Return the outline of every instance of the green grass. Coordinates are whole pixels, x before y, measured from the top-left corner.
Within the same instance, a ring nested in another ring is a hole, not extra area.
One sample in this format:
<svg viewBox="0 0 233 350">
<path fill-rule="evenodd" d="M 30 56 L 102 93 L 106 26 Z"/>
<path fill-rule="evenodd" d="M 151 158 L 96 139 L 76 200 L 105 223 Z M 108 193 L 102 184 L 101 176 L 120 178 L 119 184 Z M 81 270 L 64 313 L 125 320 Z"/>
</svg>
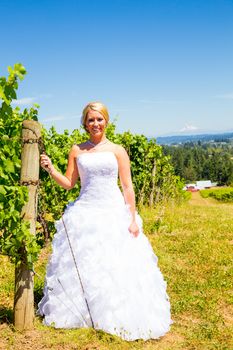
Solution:
<svg viewBox="0 0 233 350">
<path fill-rule="evenodd" d="M 200 192 L 202 197 L 205 198 L 211 197 L 219 201 L 226 202 L 233 202 L 233 188 L 229 187 L 225 187 L 227 188 L 212 189 L 202 190 Z"/>
<path fill-rule="evenodd" d="M 233 267 L 232 263 L 233 249 L 233 205 L 218 203 L 208 206 L 205 201 L 205 206 L 186 204 L 179 206 L 171 205 L 164 209 L 159 207 L 152 210 L 144 208 L 140 211 L 144 221 L 144 229 L 159 259 L 159 266 L 168 284 L 168 292 L 172 308 L 172 317 L 174 322 L 169 333 L 161 339 L 157 340 L 127 342 L 109 334 L 91 329 L 59 330 L 43 326 L 40 318 L 36 318 L 34 330 L 22 333 L 14 331 L 12 324 L 13 283 L 14 275 L 14 269 L 6 257 L 0 257 L 0 304 L 0 321 L 0 349 L 54 349 L 70 350 L 75 349 L 87 350 L 98 349 L 104 350 L 108 349 L 183 350 L 233 350 Z M 43 277 L 49 248 L 43 251 L 39 262 L 36 267 L 36 271 Z M 43 283 L 37 276 L 35 280 L 36 299 L 40 300 Z"/>
</svg>

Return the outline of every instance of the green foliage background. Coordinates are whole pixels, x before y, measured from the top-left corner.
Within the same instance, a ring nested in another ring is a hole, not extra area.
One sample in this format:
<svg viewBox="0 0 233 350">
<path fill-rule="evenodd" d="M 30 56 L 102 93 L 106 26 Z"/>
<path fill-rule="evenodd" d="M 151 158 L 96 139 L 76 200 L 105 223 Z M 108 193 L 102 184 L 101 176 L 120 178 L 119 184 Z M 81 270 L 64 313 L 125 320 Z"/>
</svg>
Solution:
<svg viewBox="0 0 233 350">
<path fill-rule="evenodd" d="M 20 185 L 21 149 L 21 138 L 22 124 L 23 120 L 30 119 L 37 120 L 37 108 L 26 109 L 21 113 L 18 107 L 12 108 L 11 104 L 12 100 L 17 98 L 16 91 L 18 88 L 18 80 L 22 80 L 26 72 L 25 68 L 20 64 L 15 64 L 13 68 L 9 66 L 8 70 L 9 74 L 8 78 L 0 77 L 0 98 L 2 102 L 0 109 L 0 253 L 11 256 L 16 263 L 20 261 L 22 256 L 26 256 L 26 261 L 30 267 L 36 259 L 39 249 L 36 238 L 32 236 L 29 230 L 29 224 L 21 219 L 21 211 L 24 204 L 28 197 L 28 192 L 26 187 Z"/>
<path fill-rule="evenodd" d="M 164 155 L 161 146 L 157 145 L 155 140 L 148 141 L 146 137 L 142 135 L 134 135 L 129 132 L 125 132 L 121 134 L 115 133 L 115 124 L 111 123 L 108 127 L 106 132 L 108 139 L 126 148 L 131 160 L 131 167 L 137 205 L 149 205 L 149 201 L 152 188 L 152 182 L 154 182 L 154 187 L 153 206 L 160 202 L 164 203 L 171 200 L 180 200 L 186 196 L 182 191 L 184 185 L 180 178 L 174 174 L 174 169 L 170 162 L 170 158 Z M 54 232 L 54 226 L 53 222 L 59 218 L 68 202 L 74 201 L 78 196 L 80 188 L 80 182 L 70 191 L 65 190 L 53 181 L 53 187 L 47 173 L 42 171 L 41 176 L 42 184 L 40 188 L 40 208 L 43 208 L 42 216 L 46 222 L 50 232 Z M 82 128 L 74 130 L 70 135 L 67 130 L 62 134 L 58 134 L 53 126 L 49 131 L 44 130 L 44 140 L 46 152 L 51 158 L 55 166 L 60 172 L 64 174 L 67 166 L 69 152 L 73 144 L 80 143 L 88 139 L 88 135 L 83 132 Z M 155 177 L 152 176 L 152 169 L 156 163 L 156 168 Z"/>
<path fill-rule="evenodd" d="M 73 201 L 78 197 L 80 186 L 79 182 L 71 191 L 65 190 L 50 179 L 46 171 L 41 170 L 41 182 L 39 190 L 39 220 L 37 224 L 37 233 L 36 237 L 30 234 L 28 223 L 22 220 L 21 214 L 22 208 L 28 197 L 27 187 L 20 185 L 21 149 L 21 142 L 22 122 L 26 119 L 37 120 L 38 110 L 38 105 L 21 112 L 18 107 L 12 108 L 11 103 L 13 99 L 17 99 L 18 80 L 22 80 L 27 71 L 20 63 L 8 68 L 9 76 L 0 78 L 0 98 L 2 102 L 0 109 L 0 173 L 1 177 L 0 184 L 0 253 L 9 255 L 16 264 L 26 257 L 24 262 L 32 266 L 37 259 L 40 248 L 44 243 L 44 229 L 52 235 L 55 231 L 54 222 L 60 217 L 68 202 Z M 137 204 L 142 205 L 148 205 L 150 200 L 151 207 L 160 201 L 164 202 L 181 198 L 183 184 L 175 173 L 169 157 L 164 155 L 161 146 L 157 145 L 155 139 L 148 141 L 144 135 L 134 135 L 128 132 L 118 135 L 115 131 L 115 124 L 111 123 L 107 129 L 107 137 L 112 141 L 125 147 L 130 157 Z M 82 128 L 74 130 L 71 134 L 66 130 L 60 135 L 53 126 L 49 131 L 43 127 L 43 141 L 46 152 L 51 158 L 55 166 L 61 173 L 65 173 L 68 160 L 68 155 L 72 145 L 85 141 L 89 137 Z M 154 166 L 156 170 L 153 175 Z"/>
</svg>

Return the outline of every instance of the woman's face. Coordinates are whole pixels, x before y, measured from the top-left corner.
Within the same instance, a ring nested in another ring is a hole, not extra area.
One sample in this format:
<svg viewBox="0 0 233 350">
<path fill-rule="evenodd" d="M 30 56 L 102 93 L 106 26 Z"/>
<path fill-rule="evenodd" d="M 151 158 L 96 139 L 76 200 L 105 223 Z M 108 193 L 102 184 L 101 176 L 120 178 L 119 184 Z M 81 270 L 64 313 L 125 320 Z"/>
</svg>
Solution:
<svg viewBox="0 0 233 350">
<path fill-rule="evenodd" d="M 91 110 L 90 110 L 87 115 L 86 120 L 86 124 L 85 122 L 86 130 L 91 134 L 89 135 L 97 136 L 104 133 L 106 125 L 107 124 L 105 119 L 101 113 L 97 111 Z"/>
</svg>

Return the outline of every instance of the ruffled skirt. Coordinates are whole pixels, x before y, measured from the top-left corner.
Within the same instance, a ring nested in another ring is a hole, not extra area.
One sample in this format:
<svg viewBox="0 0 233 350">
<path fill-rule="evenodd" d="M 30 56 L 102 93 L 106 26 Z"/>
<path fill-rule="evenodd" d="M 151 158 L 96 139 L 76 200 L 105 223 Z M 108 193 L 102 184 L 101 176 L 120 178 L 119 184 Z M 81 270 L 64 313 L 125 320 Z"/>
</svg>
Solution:
<svg viewBox="0 0 233 350">
<path fill-rule="evenodd" d="M 95 328 L 103 330 L 109 333 L 117 335 L 126 340 L 158 338 L 164 335 L 169 330 L 172 323 L 170 312 L 169 298 L 166 291 L 166 283 L 157 264 L 157 258 L 147 238 L 142 231 L 142 221 L 138 214 L 137 219 L 140 229 L 139 237 L 134 237 L 128 230 L 131 215 L 129 209 L 125 204 L 113 209 L 109 209 L 98 207 L 92 208 L 77 201 L 67 206 L 62 219 L 56 222 L 56 228 L 57 232 L 54 237 L 52 245 L 53 250 L 47 268 L 44 296 L 38 306 L 38 313 L 44 316 L 44 324 L 60 328 L 71 328 L 92 327 L 92 321 Z"/>
</svg>

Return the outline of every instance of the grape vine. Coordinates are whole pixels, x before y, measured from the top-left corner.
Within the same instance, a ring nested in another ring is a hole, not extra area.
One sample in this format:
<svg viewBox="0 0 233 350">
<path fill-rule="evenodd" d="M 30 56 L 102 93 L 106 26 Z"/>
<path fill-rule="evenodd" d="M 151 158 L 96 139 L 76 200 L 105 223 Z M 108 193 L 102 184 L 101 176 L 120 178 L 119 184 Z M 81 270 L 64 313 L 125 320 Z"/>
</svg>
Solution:
<svg viewBox="0 0 233 350">
<path fill-rule="evenodd" d="M 0 77 L 0 98 L 2 103 L 0 109 L 0 190 L 0 254 L 9 255 L 16 264 L 21 261 L 23 256 L 28 257 L 26 262 L 30 267 L 36 260 L 39 252 L 44 243 L 44 233 L 45 229 L 51 237 L 55 231 L 54 222 L 59 219 L 68 202 L 73 201 L 78 197 L 80 186 L 79 181 L 72 190 L 68 191 L 50 181 L 47 173 L 42 169 L 40 173 L 41 184 L 39 190 L 39 201 L 37 229 L 37 233 L 34 237 L 29 230 L 29 224 L 21 219 L 21 210 L 28 197 L 27 187 L 20 185 L 21 149 L 20 142 L 23 120 L 28 119 L 38 120 L 38 105 L 21 112 L 18 107 L 12 108 L 11 104 L 12 100 L 17 98 L 18 81 L 23 79 L 26 73 L 25 69 L 20 63 L 8 68 L 9 74 L 8 78 Z M 174 174 L 174 170 L 169 157 L 164 155 L 162 148 L 157 144 L 155 139 L 148 140 L 144 135 L 135 135 L 130 132 L 115 133 L 115 123 L 110 123 L 107 129 L 107 137 L 112 141 L 125 147 L 130 157 L 133 181 L 135 190 L 137 205 L 148 205 L 153 206 L 160 202 L 165 202 L 172 199 L 179 199 L 182 195 L 183 184 L 179 177 Z M 72 145 L 85 141 L 88 137 L 83 128 L 75 129 L 71 134 L 66 130 L 60 135 L 53 126 L 48 130 L 43 126 L 42 134 L 46 152 L 51 158 L 55 166 L 61 173 L 65 173 L 69 152 Z"/>
<path fill-rule="evenodd" d="M 20 113 L 19 107 L 12 108 L 11 104 L 12 100 L 17 98 L 16 91 L 18 88 L 18 81 L 23 79 L 26 73 L 25 68 L 20 64 L 15 64 L 14 67 L 8 67 L 9 74 L 8 78 L 0 77 L 0 98 L 1 102 L 0 113 L 0 253 L 9 255 L 15 263 L 19 263 L 24 255 L 27 257 L 25 262 L 30 266 L 36 260 L 39 249 L 36 239 L 29 231 L 29 225 L 26 221 L 22 220 L 21 213 L 22 208 L 28 197 L 28 192 L 27 187 L 20 185 L 21 149 L 21 138 L 22 124 L 23 120 L 28 119 L 37 120 L 37 115 L 38 109 L 33 107 Z"/>
</svg>

